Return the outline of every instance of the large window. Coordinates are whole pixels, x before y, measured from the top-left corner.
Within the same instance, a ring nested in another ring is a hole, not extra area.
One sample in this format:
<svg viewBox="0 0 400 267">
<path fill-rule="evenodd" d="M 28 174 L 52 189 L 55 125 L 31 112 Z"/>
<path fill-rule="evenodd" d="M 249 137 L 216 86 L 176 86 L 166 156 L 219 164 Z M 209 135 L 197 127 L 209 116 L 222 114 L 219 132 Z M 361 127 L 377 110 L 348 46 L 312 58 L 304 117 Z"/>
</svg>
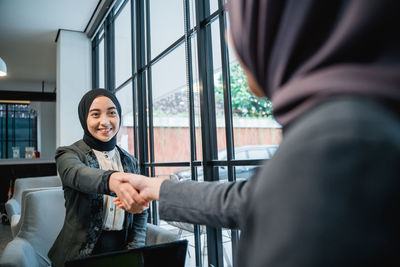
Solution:
<svg viewBox="0 0 400 267">
<path fill-rule="evenodd" d="M 30 109 L 29 105 L 23 104 L 0 104 L 0 154 L 0 158 L 11 158 L 16 157 L 21 158 L 25 158 L 25 150 L 27 147 L 31 147 L 36 150 L 37 148 L 37 117 L 35 111 Z"/>
<path fill-rule="evenodd" d="M 169 1 L 155 0 L 119 0 L 109 14 L 93 42 L 93 51 L 98 51 L 93 68 L 95 80 L 93 84 L 104 84 L 107 89 L 114 92 L 121 103 L 123 112 L 121 127 L 117 143 L 138 158 L 142 174 L 150 176 L 169 175 L 175 179 L 203 181 L 231 181 L 249 179 L 264 160 L 272 157 L 281 140 L 281 126 L 273 119 L 270 100 L 255 97 L 249 90 L 244 72 L 225 38 L 228 14 L 224 8 L 225 0 L 173 0 Z M 159 221 L 157 203 L 151 205 L 151 221 L 179 234 L 190 241 L 188 266 L 232 266 L 233 252 L 241 235 L 238 231 Z"/>
</svg>

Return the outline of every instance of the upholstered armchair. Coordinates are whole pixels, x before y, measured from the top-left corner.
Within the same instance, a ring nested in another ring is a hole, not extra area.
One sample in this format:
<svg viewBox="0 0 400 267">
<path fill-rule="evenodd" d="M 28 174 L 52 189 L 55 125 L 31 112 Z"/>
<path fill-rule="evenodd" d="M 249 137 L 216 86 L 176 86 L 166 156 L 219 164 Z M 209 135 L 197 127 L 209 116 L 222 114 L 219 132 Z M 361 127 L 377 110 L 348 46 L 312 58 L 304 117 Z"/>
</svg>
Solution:
<svg viewBox="0 0 400 267">
<path fill-rule="evenodd" d="M 23 201 L 23 206 L 21 216 L 21 225 L 19 231 L 11 242 L 6 247 L 0 259 L 0 266 L 24 267 L 37 266 L 48 266 L 52 264 L 47 255 L 49 250 L 56 238 L 63 225 L 65 216 L 64 195 L 61 187 L 57 187 L 36 191 L 33 189 L 28 190 L 22 195 Z M 160 227 L 152 224 L 147 225 L 146 245 L 152 245 L 174 241 L 179 239 L 178 235 Z"/>
<path fill-rule="evenodd" d="M 28 189 L 39 188 L 54 187 L 58 187 L 62 185 L 60 177 L 56 176 L 43 176 L 45 177 L 22 178 L 16 179 L 14 189 L 14 193 L 12 198 L 6 202 L 5 206 L 8 218 L 9 218 L 11 226 L 11 230 L 13 237 L 18 233 L 19 228 L 17 229 L 18 224 L 21 216 L 21 212 L 22 196 L 24 190 Z"/>
</svg>

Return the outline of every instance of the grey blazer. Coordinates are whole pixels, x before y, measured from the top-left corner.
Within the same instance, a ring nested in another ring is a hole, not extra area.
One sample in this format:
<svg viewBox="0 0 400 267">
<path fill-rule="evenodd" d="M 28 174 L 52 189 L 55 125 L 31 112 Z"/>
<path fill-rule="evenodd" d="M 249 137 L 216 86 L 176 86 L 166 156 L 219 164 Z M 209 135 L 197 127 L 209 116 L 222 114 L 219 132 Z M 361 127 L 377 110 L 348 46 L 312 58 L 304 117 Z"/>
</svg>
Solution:
<svg viewBox="0 0 400 267">
<path fill-rule="evenodd" d="M 91 254 L 94 247 L 102 232 L 103 220 L 103 194 L 116 195 L 110 191 L 108 186 L 109 176 L 115 171 L 107 171 L 99 169 L 99 165 L 96 157 L 90 147 L 82 140 L 80 140 L 70 146 L 60 147 L 56 150 L 56 165 L 63 184 L 66 210 L 66 215 L 63 227 L 51 249 L 48 255 L 54 266 L 63 266 L 65 261 L 72 258 L 83 257 Z M 146 227 L 148 213 L 145 211 L 140 214 L 125 213 L 125 218 L 124 227 L 128 241 L 127 248 L 133 248 L 145 245 Z M 138 173 L 138 164 L 136 159 L 123 149 L 117 146 L 121 157 L 121 162 L 125 172 L 130 173 Z"/>
<path fill-rule="evenodd" d="M 400 266 L 400 260 L 398 256 L 400 235 L 399 231 L 400 217 L 395 215 L 399 211 L 400 196 L 399 192 L 400 182 L 400 121 L 399 113 L 387 108 L 380 103 L 366 99 L 348 97 L 330 101 L 320 105 L 304 115 L 287 128 L 279 148 L 271 159 L 247 182 L 227 183 L 209 183 L 163 181 L 160 192 L 160 217 L 165 220 L 184 221 L 218 227 L 238 228 L 242 230 L 234 266 L 264 267 L 309 266 L 382 266 Z"/>
<path fill-rule="evenodd" d="M 192 181 L 179 182 L 172 180 L 166 180 L 161 185 L 159 201 L 159 211 L 161 219 L 169 221 L 180 221 L 198 224 L 235 229 L 242 229 L 244 216 L 242 212 L 243 208 L 247 201 L 249 184 L 252 180 L 245 181 L 220 183 L 216 182 L 204 182 L 200 183 Z"/>
</svg>

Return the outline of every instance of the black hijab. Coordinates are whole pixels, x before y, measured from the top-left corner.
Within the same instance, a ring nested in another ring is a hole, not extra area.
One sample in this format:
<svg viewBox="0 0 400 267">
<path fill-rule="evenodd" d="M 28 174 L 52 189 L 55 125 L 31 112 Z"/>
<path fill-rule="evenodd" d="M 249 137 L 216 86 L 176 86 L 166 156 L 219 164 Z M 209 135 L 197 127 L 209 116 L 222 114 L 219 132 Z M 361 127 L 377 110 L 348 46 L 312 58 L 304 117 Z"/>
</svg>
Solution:
<svg viewBox="0 0 400 267">
<path fill-rule="evenodd" d="M 265 95 L 272 100 L 275 118 L 284 126 L 313 106 L 330 98 L 346 95 L 357 95 L 378 99 L 400 107 L 400 34 L 396 27 L 400 22 L 400 1 L 364 0 L 323 1 L 316 0 L 230 0 L 229 5 L 231 32 L 231 39 L 240 59 L 253 76 Z"/>
<path fill-rule="evenodd" d="M 87 125 L 87 120 L 89 112 L 90 107 L 95 98 L 99 96 L 105 96 L 109 98 L 115 105 L 120 119 L 119 124 L 120 126 L 121 122 L 121 107 L 119 102 L 115 96 L 110 91 L 103 89 L 93 89 L 85 94 L 82 98 L 79 104 L 78 109 L 78 113 L 80 122 L 84 131 L 84 135 L 83 139 L 86 144 L 93 149 L 101 151 L 109 151 L 115 148 L 116 144 L 116 134 L 112 139 L 107 142 L 100 141 L 92 136 L 89 131 Z"/>
</svg>

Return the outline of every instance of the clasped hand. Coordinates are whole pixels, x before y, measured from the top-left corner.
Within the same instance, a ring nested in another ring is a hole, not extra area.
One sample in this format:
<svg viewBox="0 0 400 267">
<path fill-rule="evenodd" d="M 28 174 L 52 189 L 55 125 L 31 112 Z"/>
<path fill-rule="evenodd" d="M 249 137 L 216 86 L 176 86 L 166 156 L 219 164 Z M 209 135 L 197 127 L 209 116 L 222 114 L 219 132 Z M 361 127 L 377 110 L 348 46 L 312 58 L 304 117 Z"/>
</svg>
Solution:
<svg viewBox="0 0 400 267">
<path fill-rule="evenodd" d="M 129 212 L 134 213 L 140 213 L 149 207 L 149 202 L 153 200 L 158 200 L 161 184 L 166 178 L 150 178 L 145 176 L 134 174 L 129 173 L 115 172 L 110 177 L 109 184 L 110 190 L 117 194 L 117 198 L 114 199 L 114 202 L 121 208 Z"/>
</svg>

